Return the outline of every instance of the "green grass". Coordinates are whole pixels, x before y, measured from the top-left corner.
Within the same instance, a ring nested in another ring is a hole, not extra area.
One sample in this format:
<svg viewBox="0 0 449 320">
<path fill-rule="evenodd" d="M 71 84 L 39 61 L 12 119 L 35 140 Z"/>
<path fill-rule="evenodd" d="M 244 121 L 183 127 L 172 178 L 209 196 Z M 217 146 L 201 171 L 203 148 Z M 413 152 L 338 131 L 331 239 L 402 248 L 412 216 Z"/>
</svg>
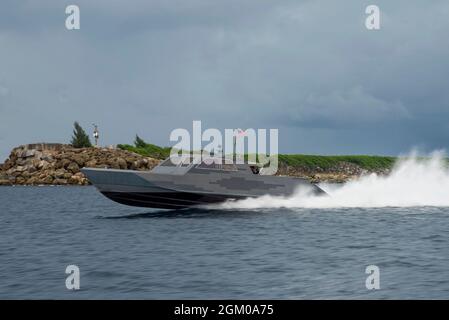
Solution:
<svg viewBox="0 0 449 320">
<path fill-rule="evenodd" d="M 136 153 L 141 155 L 158 159 L 165 159 L 169 157 L 171 148 L 169 147 L 160 147 L 156 145 L 147 143 L 146 142 L 145 146 L 139 147 L 127 144 L 120 144 L 116 146 L 120 149 L 125 150 Z"/>
<path fill-rule="evenodd" d="M 342 162 L 346 162 L 355 164 L 366 170 L 375 170 L 390 169 L 396 160 L 396 157 L 359 155 L 346 155 L 330 156 L 314 155 L 292 154 L 279 154 L 279 165 L 285 164 L 289 166 L 315 169 L 319 167 L 325 170 L 333 167 Z M 126 144 L 119 144 L 118 148 L 139 154 L 148 157 L 159 159 L 165 159 L 169 157 L 171 148 L 169 147 L 162 147 L 142 141 L 139 146 Z"/>
</svg>

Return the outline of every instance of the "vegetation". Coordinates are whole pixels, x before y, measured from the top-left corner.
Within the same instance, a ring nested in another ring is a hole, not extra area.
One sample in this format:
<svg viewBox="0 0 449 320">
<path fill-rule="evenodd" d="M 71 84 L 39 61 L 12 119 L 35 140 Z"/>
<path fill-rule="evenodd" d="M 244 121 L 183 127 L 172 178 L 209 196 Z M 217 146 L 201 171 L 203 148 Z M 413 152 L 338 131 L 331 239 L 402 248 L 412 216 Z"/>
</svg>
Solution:
<svg viewBox="0 0 449 320">
<path fill-rule="evenodd" d="M 137 135 L 134 142 L 134 145 L 124 144 L 120 144 L 116 146 L 121 149 L 136 153 L 141 155 L 158 159 L 165 159 L 169 157 L 171 148 L 169 147 L 160 147 L 156 145 L 152 144 L 146 142 Z"/>
<path fill-rule="evenodd" d="M 338 165 L 339 163 L 346 162 L 355 164 L 366 170 L 375 170 L 390 169 L 393 165 L 396 159 L 395 157 L 381 156 L 355 155 L 328 156 L 295 154 L 279 154 L 279 161 L 280 165 L 285 164 L 294 167 L 298 167 L 314 169 L 319 167 L 325 170 Z M 133 145 L 123 144 L 118 145 L 119 148 L 140 154 L 141 155 L 161 159 L 169 158 L 170 152 L 170 147 L 160 147 L 146 142 L 137 135 Z"/>
<path fill-rule="evenodd" d="M 74 124 L 73 137 L 72 135 L 71 145 L 76 148 L 92 147 L 89 137 L 84 130 L 79 124 L 79 123 L 75 121 Z"/>
<path fill-rule="evenodd" d="M 396 157 L 379 156 L 357 155 L 326 156 L 316 155 L 308 155 L 295 154 L 291 155 L 279 155 L 279 162 L 284 163 L 290 166 L 297 167 L 314 168 L 319 167 L 325 169 L 333 167 L 342 162 L 346 162 L 355 164 L 364 169 L 371 170 L 387 169 L 391 168 L 396 160 Z"/>
<path fill-rule="evenodd" d="M 142 139 L 141 139 L 137 134 L 134 142 L 135 146 L 135 147 L 140 148 L 145 148 L 148 144 Z"/>
</svg>

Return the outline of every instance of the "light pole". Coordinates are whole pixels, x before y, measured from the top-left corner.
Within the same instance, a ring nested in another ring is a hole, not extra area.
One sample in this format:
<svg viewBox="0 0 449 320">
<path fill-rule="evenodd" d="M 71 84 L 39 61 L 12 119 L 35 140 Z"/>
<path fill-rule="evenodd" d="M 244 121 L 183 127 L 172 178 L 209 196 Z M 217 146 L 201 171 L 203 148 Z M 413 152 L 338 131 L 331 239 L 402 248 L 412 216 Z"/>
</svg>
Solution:
<svg viewBox="0 0 449 320">
<path fill-rule="evenodd" d="M 98 143 L 99 135 L 98 126 L 95 124 L 93 124 L 94 128 L 93 136 L 95 140 L 95 146 L 98 147 Z"/>
</svg>

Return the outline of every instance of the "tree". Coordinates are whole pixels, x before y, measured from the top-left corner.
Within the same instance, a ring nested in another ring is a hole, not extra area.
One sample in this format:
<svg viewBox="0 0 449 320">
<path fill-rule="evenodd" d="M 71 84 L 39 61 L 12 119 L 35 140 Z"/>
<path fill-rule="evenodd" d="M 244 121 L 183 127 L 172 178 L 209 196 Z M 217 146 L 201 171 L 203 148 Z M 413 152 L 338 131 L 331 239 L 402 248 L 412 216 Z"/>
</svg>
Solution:
<svg viewBox="0 0 449 320">
<path fill-rule="evenodd" d="M 72 138 L 71 143 L 72 146 L 76 148 L 91 147 L 92 147 L 89 137 L 76 120 L 74 123 L 74 129 Z"/>
<path fill-rule="evenodd" d="M 137 148 L 145 148 L 147 145 L 147 143 L 137 135 L 136 136 L 134 143 Z"/>
</svg>

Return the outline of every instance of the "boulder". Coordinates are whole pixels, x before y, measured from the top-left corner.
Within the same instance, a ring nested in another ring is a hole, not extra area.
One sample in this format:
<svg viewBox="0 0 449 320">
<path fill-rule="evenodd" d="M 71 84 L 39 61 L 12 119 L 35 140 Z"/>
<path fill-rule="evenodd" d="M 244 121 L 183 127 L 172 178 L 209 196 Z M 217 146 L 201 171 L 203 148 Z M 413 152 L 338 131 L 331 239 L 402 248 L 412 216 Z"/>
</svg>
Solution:
<svg viewBox="0 0 449 320">
<path fill-rule="evenodd" d="M 72 159 L 79 167 L 83 167 L 86 162 L 87 160 L 88 162 L 88 156 L 87 156 L 84 154 L 75 154 L 72 158 Z"/>
<path fill-rule="evenodd" d="M 61 163 L 63 168 L 66 168 L 72 163 L 70 159 L 68 158 L 63 158 L 62 160 L 61 158 Z"/>
<path fill-rule="evenodd" d="M 70 179 L 72 177 L 72 173 L 68 172 L 66 172 L 63 177 L 65 179 Z"/>
<path fill-rule="evenodd" d="M 25 171 L 21 173 L 20 176 L 21 177 L 25 178 L 23 179 L 28 179 L 31 175 L 28 171 Z"/>
<path fill-rule="evenodd" d="M 4 172 L 3 174 L 0 170 L 0 185 L 9 185 L 11 184 L 9 180 L 7 175 Z"/>
<path fill-rule="evenodd" d="M 67 158 L 61 158 L 56 161 L 55 167 L 56 169 L 67 168 L 67 166 L 72 162 Z"/>
<path fill-rule="evenodd" d="M 107 164 L 110 169 L 111 168 L 116 169 L 120 169 L 120 165 L 118 164 L 116 159 L 112 158 L 107 161 Z"/>
<path fill-rule="evenodd" d="M 90 160 L 85 163 L 85 167 L 95 168 L 97 165 L 97 161 L 95 159 L 91 159 L 93 160 Z"/>
<path fill-rule="evenodd" d="M 116 159 L 116 162 L 120 169 L 127 169 L 127 161 L 124 159 L 119 157 L 119 158 Z"/>
<path fill-rule="evenodd" d="M 75 173 L 79 172 L 80 169 L 77 163 L 76 162 L 72 162 L 67 166 L 67 170 L 73 173 Z"/>
<path fill-rule="evenodd" d="M 39 184 L 39 178 L 37 176 L 34 176 L 30 177 L 28 180 L 27 178 L 26 184 L 29 185 L 34 185 Z"/>
<path fill-rule="evenodd" d="M 23 158 L 34 157 L 37 151 L 34 149 L 30 149 L 32 150 L 23 150 L 21 153 L 20 157 Z"/>
<path fill-rule="evenodd" d="M 80 172 L 80 168 L 87 167 L 141 170 L 147 170 L 153 168 L 159 161 L 155 159 L 146 158 L 134 153 L 118 149 L 104 148 L 84 148 L 76 149 L 68 145 L 56 144 L 46 144 L 40 143 L 38 144 L 26 145 L 15 148 L 10 152 L 10 156 L 0 167 L 0 185 L 21 184 L 68 184 L 85 185 L 89 184 L 87 178 Z"/>
<path fill-rule="evenodd" d="M 23 172 L 27 169 L 25 168 L 27 167 L 20 165 L 15 167 L 14 171 L 19 172 Z"/>
<path fill-rule="evenodd" d="M 14 166 L 14 162 L 9 159 L 7 160 L 6 160 L 4 164 L 2 166 L 2 171 L 6 171 L 12 167 Z"/>
<path fill-rule="evenodd" d="M 65 179 L 61 179 L 57 178 L 59 179 L 54 179 L 53 182 L 54 185 L 67 185 L 68 183 L 69 182 Z"/>
<path fill-rule="evenodd" d="M 65 170 L 61 168 L 62 169 L 58 169 L 54 172 L 53 176 L 56 178 L 64 178 L 64 176 L 66 172 Z"/>
<path fill-rule="evenodd" d="M 37 171 L 36 167 L 33 165 L 28 165 L 27 168 L 27 172 L 31 174 Z"/>
<path fill-rule="evenodd" d="M 26 179 L 20 176 L 18 176 L 17 178 L 16 176 L 15 183 L 16 184 L 22 185 L 25 184 L 26 180 Z"/>
<path fill-rule="evenodd" d="M 0 186 L 2 186 L 11 185 L 11 181 L 10 183 L 9 179 L 0 179 Z"/>
<path fill-rule="evenodd" d="M 53 156 L 48 154 L 45 154 L 41 156 L 41 160 L 43 160 L 49 162 L 54 162 L 55 160 Z"/>
<path fill-rule="evenodd" d="M 50 167 L 50 163 L 48 161 L 44 160 L 40 160 L 37 166 L 36 166 L 38 170 L 45 170 L 49 168 Z"/>
<path fill-rule="evenodd" d="M 45 178 L 39 180 L 40 184 L 52 184 L 54 179 L 53 178 L 51 175 L 48 175 L 44 177 Z"/>
<path fill-rule="evenodd" d="M 82 185 L 87 185 L 88 183 L 88 181 L 86 177 L 80 172 L 78 172 L 78 173 L 72 176 L 69 180 L 69 184 Z"/>
</svg>

